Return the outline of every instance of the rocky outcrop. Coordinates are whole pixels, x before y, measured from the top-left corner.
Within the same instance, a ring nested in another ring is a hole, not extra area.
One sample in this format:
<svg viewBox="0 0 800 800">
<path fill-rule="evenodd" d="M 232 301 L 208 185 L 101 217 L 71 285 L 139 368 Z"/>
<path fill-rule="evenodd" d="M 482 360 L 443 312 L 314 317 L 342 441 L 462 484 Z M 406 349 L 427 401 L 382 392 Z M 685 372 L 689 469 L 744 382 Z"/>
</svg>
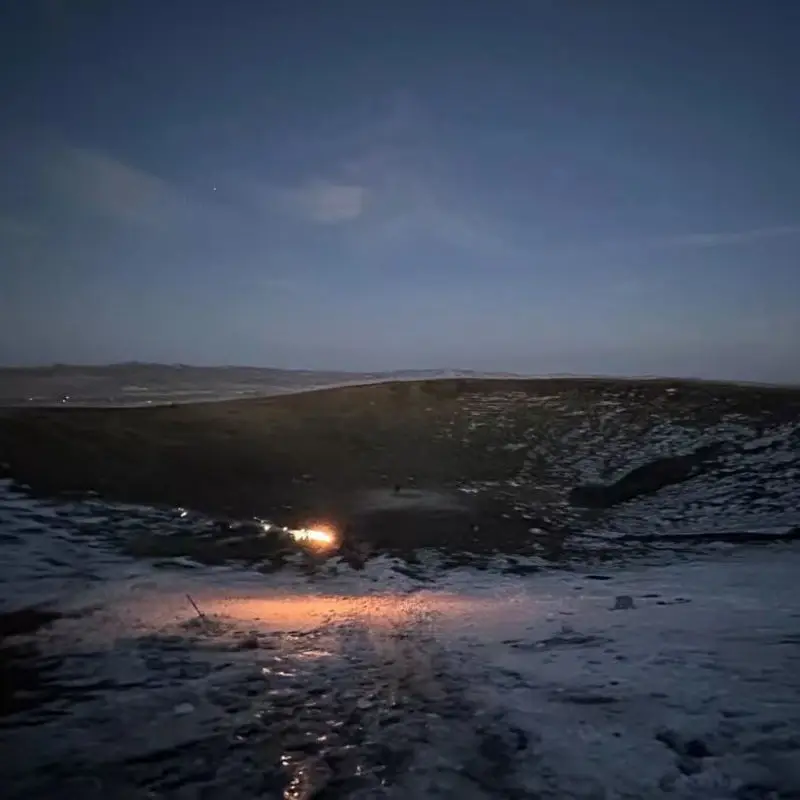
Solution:
<svg viewBox="0 0 800 800">
<path fill-rule="evenodd" d="M 592 483 L 574 487 L 569 493 L 568 499 L 571 505 L 585 508 L 600 509 L 607 509 L 645 495 L 653 494 L 668 486 L 683 483 L 695 477 L 713 466 L 720 449 L 720 445 L 709 445 L 698 448 L 689 454 L 660 458 L 633 469 L 611 484 Z"/>
</svg>

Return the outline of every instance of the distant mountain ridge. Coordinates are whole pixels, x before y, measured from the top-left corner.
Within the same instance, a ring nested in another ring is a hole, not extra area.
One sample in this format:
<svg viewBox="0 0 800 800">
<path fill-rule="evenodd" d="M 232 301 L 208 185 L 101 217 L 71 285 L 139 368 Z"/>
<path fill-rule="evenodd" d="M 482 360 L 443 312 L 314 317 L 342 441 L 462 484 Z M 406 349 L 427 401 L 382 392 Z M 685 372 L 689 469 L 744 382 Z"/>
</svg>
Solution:
<svg viewBox="0 0 800 800">
<path fill-rule="evenodd" d="M 99 371 L 125 369 L 163 369 L 189 371 L 201 371 L 238 370 L 260 372 L 317 374 L 321 373 L 357 375 L 374 374 L 452 374 L 460 376 L 481 376 L 489 374 L 522 376 L 524 374 L 500 371 L 484 371 L 472 369 L 440 368 L 381 370 L 347 370 L 265 367 L 243 364 L 215 365 L 200 365 L 177 362 L 173 363 L 163 362 L 129 361 L 127 362 L 112 362 L 105 364 L 88 364 L 55 362 L 51 364 L 24 366 L 0 366 L 0 372 L 10 371 L 23 372 L 62 370 Z"/>
<path fill-rule="evenodd" d="M 361 372 L 267 368 L 244 366 L 202 366 L 137 362 L 102 365 L 81 365 L 59 364 L 37 367 L 0 368 L 0 405 L 47 405 L 68 403 L 72 405 L 125 405 L 227 399 L 278 394 L 341 385 L 398 380 L 414 380 L 460 378 L 520 378 L 524 376 L 508 373 L 483 373 L 473 370 L 450 370 L 440 369 Z"/>
<path fill-rule="evenodd" d="M 668 378 L 657 376 L 619 376 L 560 374 L 528 374 L 460 369 L 404 369 L 388 371 L 363 371 L 288 369 L 246 366 L 204 366 L 139 362 L 128 362 L 103 365 L 54 364 L 49 366 L 0 368 L 0 406 L 68 404 L 73 405 L 144 405 L 209 401 L 264 396 L 367 383 L 399 381 L 460 379 L 536 380 L 561 379 L 580 381 L 608 380 L 635 381 L 667 380 L 677 382 L 753 386 L 768 386 L 768 384 L 703 380 L 694 378 Z"/>
</svg>

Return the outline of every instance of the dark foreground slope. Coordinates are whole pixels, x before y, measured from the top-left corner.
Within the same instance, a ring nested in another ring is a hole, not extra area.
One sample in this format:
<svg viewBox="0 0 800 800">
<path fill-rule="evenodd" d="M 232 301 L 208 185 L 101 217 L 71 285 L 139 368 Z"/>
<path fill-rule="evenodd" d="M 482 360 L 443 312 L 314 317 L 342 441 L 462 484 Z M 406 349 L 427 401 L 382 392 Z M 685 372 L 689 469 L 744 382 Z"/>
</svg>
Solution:
<svg viewBox="0 0 800 800">
<path fill-rule="evenodd" d="M 427 506 L 436 523 L 428 528 L 486 544 L 487 520 L 491 521 L 492 543 L 541 535 L 557 538 L 578 530 L 602 530 L 634 536 L 693 528 L 735 528 L 785 524 L 800 498 L 800 390 L 686 382 L 559 379 L 515 380 L 458 379 L 357 386 L 286 396 L 206 404 L 141 408 L 4 409 L 0 415 L 0 459 L 11 477 L 39 492 L 92 491 L 115 500 L 184 506 L 231 517 L 263 516 L 288 524 L 304 524 L 310 517 L 351 521 L 369 511 L 371 536 L 387 546 L 413 528 L 424 538 L 426 528 L 395 512 Z"/>
<path fill-rule="evenodd" d="M 146 409 L 10 409 L 0 414 L 0 459 L 14 478 L 45 494 L 66 490 L 97 491 L 110 498 L 208 509 L 216 516 L 334 517 L 362 548 L 318 553 L 270 542 L 270 533 L 251 521 L 236 525 L 182 509 L 133 506 L 98 499 L 37 497 L 0 478 L 0 783 L 4 799 L 202 798 L 206 800 L 406 798 L 728 800 L 788 800 L 800 798 L 800 657 L 797 595 L 798 545 L 774 541 L 800 522 L 798 393 L 688 384 L 581 381 L 483 382 L 463 381 L 372 386 L 255 401 Z M 768 540 L 766 546 L 687 545 L 742 534 Z"/>
</svg>

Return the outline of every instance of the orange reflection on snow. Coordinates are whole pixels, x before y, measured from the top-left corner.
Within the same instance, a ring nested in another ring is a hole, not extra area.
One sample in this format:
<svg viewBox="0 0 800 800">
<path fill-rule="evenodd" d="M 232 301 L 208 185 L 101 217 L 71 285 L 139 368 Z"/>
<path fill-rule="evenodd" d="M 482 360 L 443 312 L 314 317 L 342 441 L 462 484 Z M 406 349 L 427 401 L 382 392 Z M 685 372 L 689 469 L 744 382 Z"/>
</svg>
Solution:
<svg viewBox="0 0 800 800">
<path fill-rule="evenodd" d="M 535 599 L 525 593 L 504 593 L 490 596 L 458 591 L 386 592 L 371 594 L 302 591 L 269 587 L 211 586 L 192 577 L 170 576 L 159 575 L 136 586 L 123 582 L 109 582 L 94 595 L 103 611 L 94 615 L 90 627 L 80 618 L 62 620 L 52 633 L 67 637 L 71 643 L 80 642 L 113 646 L 122 629 L 140 634 L 150 631 L 163 631 L 197 618 L 197 613 L 187 599 L 188 592 L 206 619 L 221 622 L 224 629 L 242 627 L 264 633 L 279 631 L 309 631 L 333 624 L 354 623 L 376 632 L 393 630 L 408 623 L 435 623 L 437 632 L 472 633 L 530 624 L 532 615 L 542 614 L 542 598 Z"/>
<path fill-rule="evenodd" d="M 377 628 L 394 626 L 420 614 L 434 614 L 441 623 L 450 620 L 469 624 L 479 619 L 502 617 L 508 610 L 508 604 L 454 593 L 434 592 L 420 592 L 410 596 L 402 594 L 360 595 L 317 595 L 272 593 L 259 595 L 219 598 L 206 597 L 204 609 L 210 614 L 218 614 L 238 622 L 279 629 L 308 629 L 334 622 L 355 621 Z"/>
</svg>

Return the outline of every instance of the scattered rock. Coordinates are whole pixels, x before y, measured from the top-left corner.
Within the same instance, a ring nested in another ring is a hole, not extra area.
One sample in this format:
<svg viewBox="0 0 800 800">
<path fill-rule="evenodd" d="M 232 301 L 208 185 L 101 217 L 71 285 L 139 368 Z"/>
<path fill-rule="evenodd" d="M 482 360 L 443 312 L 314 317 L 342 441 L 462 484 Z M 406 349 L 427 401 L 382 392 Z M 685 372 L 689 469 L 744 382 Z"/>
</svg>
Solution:
<svg viewBox="0 0 800 800">
<path fill-rule="evenodd" d="M 6 637 L 29 635 L 35 633 L 41 628 L 59 619 L 61 614 L 46 609 L 30 607 L 7 612 L 0 614 L 0 640 Z"/>
<path fill-rule="evenodd" d="M 685 752 L 688 757 L 698 759 L 706 758 L 712 755 L 706 744 L 702 740 L 694 738 L 686 742 L 685 747 Z"/>
<path fill-rule="evenodd" d="M 571 703 L 577 705 L 591 706 L 598 705 L 611 705 L 619 702 L 619 698 L 610 695 L 596 694 L 560 693 L 553 696 L 553 699 L 565 703 Z"/>
<path fill-rule="evenodd" d="M 710 757 L 714 755 L 706 742 L 697 737 L 687 738 L 675 730 L 667 728 L 663 728 L 656 732 L 655 738 L 664 744 L 672 750 L 680 757 L 686 759 L 702 759 Z"/>
<path fill-rule="evenodd" d="M 173 710 L 176 715 L 187 715 L 192 713 L 195 711 L 195 707 L 190 702 L 185 702 L 175 706 Z"/>
<path fill-rule="evenodd" d="M 634 601 L 632 597 L 628 595 L 620 595 L 616 597 L 614 606 L 613 606 L 612 610 L 625 610 L 634 609 L 635 605 Z"/>
<path fill-rule="evenodd" d="M 665 487 L 685 482 L 707 470 L 712 465 L 719 446 L 709 445 L 698 448 L 689 454 L 660 458 L 632 470 L 611 484 L 587 484 L 575 487 L 569 492 L 568 501 L 573 506 L 598 509 L 607 509 L 642 496 L 656 493 Z"/>
</svg>

